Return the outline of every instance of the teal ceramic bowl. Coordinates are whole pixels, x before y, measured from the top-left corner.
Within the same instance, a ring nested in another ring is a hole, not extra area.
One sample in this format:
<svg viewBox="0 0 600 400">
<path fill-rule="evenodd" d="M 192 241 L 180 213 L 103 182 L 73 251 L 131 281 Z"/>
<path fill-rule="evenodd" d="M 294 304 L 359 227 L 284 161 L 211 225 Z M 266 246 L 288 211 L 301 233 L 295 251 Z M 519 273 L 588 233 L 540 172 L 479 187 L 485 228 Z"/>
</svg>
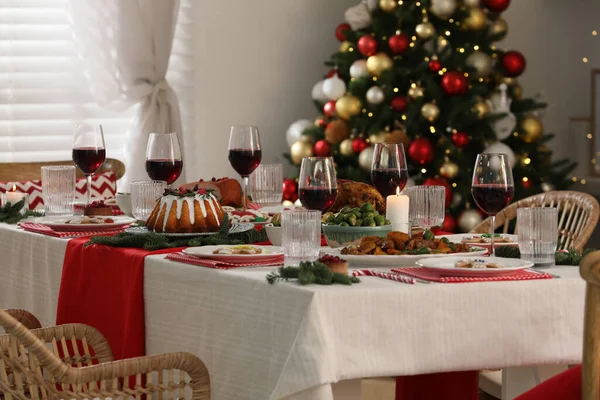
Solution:
<svg viewBox="0 0 600 400">
<path fill-rule="evenodd" d="M 363 237 L 368 236 L 373 236 L 386 237 L 388 232 L 392 231 L 392 226 L 390 225 L 371 227 L 359 226 L 361 227 L 345 226 L 330 225 L 322 224 L 322 230 L 328 245 L 333 248 L 344 247 L 353 244 L 358 245 Z"/>
</svg>

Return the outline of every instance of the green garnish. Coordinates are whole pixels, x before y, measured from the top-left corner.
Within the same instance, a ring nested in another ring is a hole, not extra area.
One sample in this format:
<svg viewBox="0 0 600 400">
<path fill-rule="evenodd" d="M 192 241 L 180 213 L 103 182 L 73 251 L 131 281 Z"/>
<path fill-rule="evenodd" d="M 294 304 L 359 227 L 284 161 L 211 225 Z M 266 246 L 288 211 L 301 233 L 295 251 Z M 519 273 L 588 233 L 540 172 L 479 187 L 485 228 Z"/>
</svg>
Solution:
<svg viewBox="0 0 600 400">
<path fill-rule="evenodd" d="M 296 278 L 301 285 L 317 284 L 322 285 L 330 285 L 334 283 L 348 285 L 361 282 L 359 278 L 337 273 L 332 274 L 330 269 L 325 264 L 318 262 L 301 262 L 299 267 L 280 267 L 278 270 L 270 272 L 266 277 L 267 283 L 273 284 L 279 281 L 288 281 Z"/>
</svg>

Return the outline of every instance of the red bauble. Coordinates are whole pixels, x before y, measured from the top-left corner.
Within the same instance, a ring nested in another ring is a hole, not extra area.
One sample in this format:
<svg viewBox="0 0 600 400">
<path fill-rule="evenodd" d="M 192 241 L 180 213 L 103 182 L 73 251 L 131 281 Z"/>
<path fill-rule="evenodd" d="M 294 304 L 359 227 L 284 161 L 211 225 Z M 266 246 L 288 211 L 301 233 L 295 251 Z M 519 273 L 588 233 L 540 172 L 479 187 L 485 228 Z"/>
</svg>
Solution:
<svg viewBox="0 0 600 400">
<path fill-rule="evenodd" d="M 358 41 L 358 48 L 359 52 L 365 56 L 370 56 L 374 55 L 377 51 L 378 43 L 374 37 L 370 35 L 363 35 Z"/>
<path fill-rule="evenodd" d="M 315 121 L 315 125 L 321 128 L 323 128 L 325 127 L 327 123 L 325 118 L 317 118 Z"/>
<path fill-rule="evenodd" d="M 409 49 L 410 39 L 407 35 L 403 34 L 397 34 L 390 37 L 388 43 L 391 51 L 396 54 L 401 54 L 405 52 Z"/>
<path fill-rule="evenodd" d="M 441 70 L 441 63 L 438 61 L 440 60 L 431 60 L 428 65 L 430 71 L 433 72 L 437 72 Z"/>
<path fill-rule="evenodd" d="M 283 190 L 283 200 L 287 200 L 293 202 L 297 200 L 298 196 L 297 192 L 298 188 L 297 184 L 295 180 L 290 178 L 287 178 L 283 180 L 282 188 Z"/>
<path fill-rule="evenodd" d="M 522 74 L 526 67 L 526 61 L 524 56 L 520 52 L 516 51 L 508 51 L 502 56 L 501 63 L 508 77 L 516 77 Z"/>
<path fill-rule="evenodd" d="M 429 139 L 421 137 L 413 140 L 409 146 L 408 151 L 409 158 L 416 164 L 420 165 L 424 165 L 429 163 L 433 160 L 434 156 L 434 149 L 433 145 Z"/>
<path fill-rule="evenodd" d="M 447 213 L 445 215 L 442 228 L 443 231 L 452 233 L 455 232 L 457 226 L 457 222 L 455 218 L 451 214 Z"/>
<path fill-rule="evenodd" d="M 467 91 L 468 85 L 468 81 L 464 74 L 460 72 L 454 71 L 450 71 L 445 73 L 442 79 L 442 87 L 446 94 L 453 96 L 456 95 L 464 95 Z"/>
<path fill-rule="evenodd" d="M 397 96 L 399 97 L 394 97 L 391 102 L 391 109 L 397 112 L 402 112 L 407 108 L 408 104 L 408 100 L 407 98 L 402 96 Z"/>
<path fill-rule="evenodd" d="M 452 189 L 450 185 L 446 179 L 442 177 L 436 177 L 432 178 L 427 178 L 422 185 L 427 186 L 441 186 L 445 187 L 445 207 L 449 207 L 452 202 L 453 194 Z"/>
<path fill-rule="evenodd" d="M 330 117 L 335 117 L 336 115 L 336 101 L 332 100 L 325 103 L 323 110 L 324 115 Z"/>
<path fill-rule="evenodd" d="M 313 150 L 315 156 L 322 157 L 326 157 L 330 156 L 331 152 L 331 144 L 326 141 L 327 140 L 320 140 L 315 143 Z"/>
<path fill-rule="evenodd" d="M 334 75 L 338 75 L 339 78 L 339 73 L 337 69 L 335 68 L 334 68 L 332 69 L 327 73 L 326 77 L 329 78 L 333 77 Z"/>
<path fill-rule="evenodd" d="M 335 35 L 337 39 L 341 42 L 345 41 L 346 40 L 345 31 L 351 30 L 351 29 L 350 25 L 346 23 L 342 23 L 337 26 L 335 31 Z"/>
<path fill-rule="evenodd" d="M 355 138 L 352 143 L 352 148 L 353 152 L 357 154 L 361 152 L 367 147 L 368 147 L 368 144 L 364 138 Z"/>
<path fill-rule="evenodd" d="M 530 189 L 533 185 L 533 184 L 532 180 L 528 179 L 527 181 L 521 181 L 523 189 Z"/>
<path fill-rule="evenodd" d="M 460 132 L 454 132 L 451 138 L 454 145 L 459 148 L 463 148 L 467 146 L 469 143 L 469 138 L 467 133 L 458 131 Z"/>
<path fill-rule="evenodd" d="M 506 10 L 510 4 L 510 0 L 484 0 L 483 3 L 485 7 L 489 10 L 493 12 L 500 13 Z"/>
</svg>

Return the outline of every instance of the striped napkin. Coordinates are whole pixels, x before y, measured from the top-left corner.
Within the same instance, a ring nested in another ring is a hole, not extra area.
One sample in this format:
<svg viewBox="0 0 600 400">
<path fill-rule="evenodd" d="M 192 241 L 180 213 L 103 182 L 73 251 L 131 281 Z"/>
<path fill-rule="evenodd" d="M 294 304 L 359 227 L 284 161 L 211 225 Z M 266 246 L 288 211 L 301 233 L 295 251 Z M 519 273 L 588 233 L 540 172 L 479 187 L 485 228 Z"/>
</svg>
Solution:
<svg viewBox="0 0 600 400">
<path fill-rule="evenodd" d="M 411 284 L 415 284 L 417 281 L 416 279 L 395 273 L 391 273 L 373 270 L 364 269 L 362 270 L 353 270 L 351 275 L 356 277 L 361 276 L 373 276 L 385 279 L 393 280 L 399 282 Z"/>
<path fill-rule="evenodd" d="M 461 277 L 441 276 L 438 272 L 420 267 L 406 267 L 402 268 L 396 268 L 392 269 L 392 272 L 408 275 L 412 277 L 429 281 L 445 283 L 483 282 L 494 281 L 516 281 L 542 279 L 553 279 L 552 275 L 547 273 L 524 270 L 518 271 L 512 274 L 508 275 L 488 277 Z"/>
<path fill-rule="evenodd" d="M 266 261 L 256 262 L 243 262 L 237 263 L 227 262 L 193 256 L 180 252 L 167 254 L 166 258 L 170 260 L 205 267 L 224 270 L 245 267 L 275 266 L 283 265 L 284 259 L 283 255 L 278 255 Z"/>
<path fill-rule="evenodd" d="M 56 231 L 48 226 L 43 224 L 35 223 L 26 223 L 28 222 L 20 224 L 20 227 L 26 231 L 32 232 L 55 237 L 62 238 L 68 238 L 89 236 L 100 235 L 110 235 L 119 233 L 125 231 L 122 227 L 118 229 L 108 231 L 104 230 L 98 231 L 94 231 L 90 230 L 86 231 Z"/>
</svg>

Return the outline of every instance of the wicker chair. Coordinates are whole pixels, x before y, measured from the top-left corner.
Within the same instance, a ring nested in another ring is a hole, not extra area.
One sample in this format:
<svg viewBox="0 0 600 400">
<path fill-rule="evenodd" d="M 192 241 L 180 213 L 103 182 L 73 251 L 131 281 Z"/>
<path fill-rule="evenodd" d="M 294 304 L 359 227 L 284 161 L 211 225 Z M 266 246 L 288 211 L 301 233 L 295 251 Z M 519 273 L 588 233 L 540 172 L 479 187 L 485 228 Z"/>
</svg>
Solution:
<svg viewBox="0 0 600 400">
<path fill-rule="evenodd" d="M 41 166 L 66 165 L 73 165 L 73 161 L 69 160 L 70 161 L 48 162 L 12 163 L 0 163 L 0 181 L 18 181 L 37 180 L 41 179 Z M 119 160 L 107 158 L 104 163 L 97 171 L 97 173 L 110 172 L 114 172 L 118 181 L 125 173 L 125 165 Z M 83 177 L 84 175 L 78 167 L 76 170 L 77 177 Z"/>
<path fill-rule="evenodd" d="M 583 359 L 582 368 L 582 400 L 596 400 L 600 399 L 600 290 L 600 251 L 596 251 L 586 256 L 582 261 L 580 265 L 580 273 L 587 283 L 585 305 Z"/>
<path fill-rule="evenodd" d="M 594 230 L 600 215 L 600 207 L 597 200 L 592 196 L 586 193 L 571 191 L 551 191 L 526 198 L 509 205 L 498 213 L 495 220 L 495 229 L 502 227 L 503 233 L 508 233 L 510 221 L 517 217 L 517 208 L 528 207 L 556 207 L 559 211 L 558 236 L 559 249 L 566 249 L 573 248 L 582 251 Z M 488 218 L 472 229 L 470 233 L 490 233 L 491 218 Z M 517 234 L 516 227 L 514 233 Z"/>
<path fill-rule="evenodd" d="M 41 328 L 42 326 L 40 322 L 34 315 L 29 312 L 25 310 L 19 309 L 6 309 L 7 313 L 9 314 L 28 329 L 30 330 L 37 329 Z"/>
<path fill-rule="evenodd" d="M 0 324 L 8 333 L 0 336 L 0 399 L 73 399 L 96 398 L 141 398 L 145 395 L 174 398 L 210 399 L 210 383 L 208 371 L 200 359 L 188 353 L 173 353 L 128 359 L 114 362 L 110 348 L 102 335 L 96 329 L 80 324 L 70 324 L 30 331 L 5 311 L 0 308 Z"/>
</svg>

